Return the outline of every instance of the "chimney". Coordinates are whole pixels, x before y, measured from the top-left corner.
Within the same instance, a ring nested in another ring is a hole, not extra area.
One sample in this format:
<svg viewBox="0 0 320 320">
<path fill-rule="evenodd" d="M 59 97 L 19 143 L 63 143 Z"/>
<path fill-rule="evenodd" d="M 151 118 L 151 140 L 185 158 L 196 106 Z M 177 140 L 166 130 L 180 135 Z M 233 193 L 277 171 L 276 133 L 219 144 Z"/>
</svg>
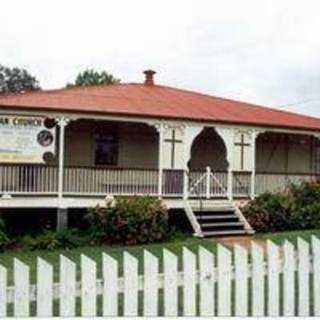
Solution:
<svg viewBox="0 0 320 320">
<path fill-rule="evenodd" d="M 156 72 L 152 70 L 147 70 L 143 72 L 145 75 L 145 80 L 144 84 L 149 86 L 153 86 L 154 85 L 154 81 L 153 77 Z"/>
</svg>

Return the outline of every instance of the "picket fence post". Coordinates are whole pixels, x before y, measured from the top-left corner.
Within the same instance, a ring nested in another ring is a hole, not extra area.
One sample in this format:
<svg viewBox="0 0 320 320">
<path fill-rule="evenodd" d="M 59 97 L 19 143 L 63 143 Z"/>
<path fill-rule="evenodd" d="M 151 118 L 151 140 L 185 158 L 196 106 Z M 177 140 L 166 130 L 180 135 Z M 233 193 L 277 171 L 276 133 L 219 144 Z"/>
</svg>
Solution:
<svg viewBox="0 0 320 320">
<path fill-rule="evenodd" d="M 91 317 L 96 316 L 96 263 L 90 258 L 82 254 L 81 257 L 81 315 L 87 317 Z"/>
<path fill-rule="evenodd" d="M 30 283 L 29 278 L 29 268 L 26 264 L 15 258 L 14 259 L 14 283 L 15 287 L 14 296 L 14 317 L 29 317 L 29 284 Z"/>
<path fill-rule="evenodd" d="M 200 287 L 200 316 L 207 317 L 214 316 L 215 312 L 215 296 L 214 292 L 215 284 L 215 276 L 214 255 L 203 247 L 199 247 L 199 255 Z"/>
<path fill-rule="evenodd" d="M 183 316 L 196 316 L 196 258 L 195 254 L 185 247 L 183 249 L 183 270 L 184 274 L 183 289 Z"/>
<path fill-rule="evenodd" d="M 144 302 L 143 309 L 144 313 L 142 314 L 145 316 L 157 316 L 158 312 L 158 286 L 159 264 L 158 259 L 152 254 L 148 250 L 144 250 Z"/>
<path fill-rule="evenodd" d="M 235 316 L 239 317 L 248 315 L 248 254 L 246 249 L 238 245 L 234 245 L 234 255 L 235 277 Z"/>
<path fill-rule="evenodd" d="M 59 298 L 60 306 L 60 317 L 71 317 L 75 316 L 76 300 L 76 265 L 74 262 L 62 255 L 60 255 L 60 280 L 59 278 L 60 286 L 60 300 Z"/>
<path fill-rule="evenodd" d="M 52 316 L 53 309 L 53 268 L 51 264 L 42 259 L 38 257 L 37 262 L 37 293 L 36 297 L 37 301 L 37 316 L 42 317 L 48 317 Z"/>
<path fill-rule="evenodd" d="M 313 300 L 314 312 L 314 316 L 320 316 L 320 240 L 314 236 L 312 238 L 312 243 L 313 263 Z"/>
<path fill-rule="evenodd" d="M 304 240 L 299 237 L 297 241 L 298 247 L 298 288 L 299 286 L 298 293 L 298 316 L 309 316 L 309 298 L 310 300 L 309 291 L 309 271 L 310 267 L 309 254 L 309 244 Z"/>
<path fill-rule="evenodd" d="M 253 242 L 252 245 L 251 256 L 252 254 L 252 291 L 251 295 L 252 301 L 252 316 L 265 316 L 265 303 L 264 299 L 265 293 L 264 289 L 265 285 L 264 268 L 264 255 L 263 250 L 260 246 Z"/>
<path fill-rule="evenodd" d="M 138 260 L 126 251 L 125 250 L 123 258 L 124 266 L 123 264 L 124 270 L 124 309 L 124 316 L 138 316 Z"/>
<path fill-rule="evenodd" d="M 0 317 L 5 317 L 7 314 L 7 269 L 0 265 Z"/>
<path fill-rule="evenodd" d="M 103 316 L 107 317 L 108 316 L 117 316 L 118 314 L 118 262 L 113 258 L 107 254 L 103 253 L 102 261 L 103 265 L 102 269 L 103 275 Z"/>
<path fill-rule="evenodd" d="M 290 242 L 286 240 L 283 246 L 284 265 L 283 268 L 283 315 L 289 317 L 294 316 L 295 312 L 294 304 L 295 298 L 295 271 L 296 265 L 295 267 L 294 246 Z"/>
<path fill-rule="evenodd" d="M 177 281 L 178 273 L 178 261 L 177 257 L 173 253 L 166 249 L 164 249 L 163 252 L 164 276 L 164 316 L 178 316 L 178 285 Z"/>
<path fill-rule="evenodd" d="M 279 284 L 279 271 L 280 267 L 279 260 L 279 247 L 269 240 L 267 242 L 267 264 L 268 272 L 267 270 L 268 278 L 268 316 L 279 316 L 279 300 L 280 296 L 279 289 L 280 291 Z"/>
<path fill-rule="evenodd" d="M 218 275 L 218 295 L 217 297 L 218 309 L 217 316 L 231 316 L 231 252 L 223 246 L 218 245 L 217 251 L 218 267 L 217 265 L 218 271 L 217 269 Z"/>
</svg>

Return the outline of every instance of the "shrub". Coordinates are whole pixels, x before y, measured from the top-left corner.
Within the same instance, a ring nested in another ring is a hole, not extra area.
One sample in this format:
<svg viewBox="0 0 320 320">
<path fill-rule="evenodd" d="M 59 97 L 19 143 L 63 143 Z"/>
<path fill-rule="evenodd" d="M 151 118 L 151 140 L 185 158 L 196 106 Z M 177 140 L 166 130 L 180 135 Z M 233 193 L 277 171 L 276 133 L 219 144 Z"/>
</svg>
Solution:
<svg viewBox="0 0 320 320">
<path fill-rule="evenodd" d="M 69 249 L 74 248 L 84 243 L 76 229 L 65 229 L 57 232 L 46 230 L 41 234 L 35 237 L 27 236 L 22 239 L 22 244 L 31 249 L 32 250 L 44 250 L 65 249 Z"/>
<path fill-rule="evenodd" d="M 6 250 L 9 246 L 13 244 L 13 242 L 8 236 L 6 230 L 6 228 L 4 220 L 0 216 L 0 252 L 2 252 Z"/>
<path fill-rule="evenodd" d="M 293 205 L 292 210 L 294 217 L 293 221 L 296 229 L 298 228 L 303 229 L 313 229 L 320 228 L 320 183 L 314 182 L 302 182 L 301 184 L 295 185 L 291 185 L 289 191 L 289 195 L 295 200 Z"/>
<path fill-rule="evenodd" d="M 55 232 L 51 231 L 45 231 L 44 233 L 39 235 L 36 237 L 26 236 L 22 239 L 22 243 L 26 246 L 32 250 L 53 250 L 59 248 L 59 243 L 57 239 L 56 240 L 56 236 Z"/>
<path fill-rule="evenodd" d="M 90 233 L 93 241 L 100 242 L 120 243 L 128 245 L 143 244 L 163 240 L 168 237 L 170 230 L 168 222 L 168 213 L 162 204 L 160 200 L 149 197 L 134 197 L 130 198 L 120 198 L 116 200 L 114 207 L 107 203 L 106 207 L 97 207 L 89 211 L 87 218 L 90 224 Z"/>
<path fill-rule="evenodd" d="M 71 249 L 80 246 L 85 243 L 86 238 L 85 237 L 80 235 L 78 230 L 76 229 L 63 229 L 63 230 L 56 232 L 56 238 L 59 244 L 59 248 L 66 249 Z"/>
<path fill-rule="evenodd" d="M 243 213 L 253 228 L 258 232 L 272 232 L 292 230 L 320 228 L 320 184 L 313 182 L 304 182 L 300 184 L 293 184 L 288 187 L 286 191 L 274 194 L 268 193 L 263 194 L 250 201 L 243 209 Z"/>
<path fill-rule="evenodd" d="M 13 243 L 9 238 L 5 232 L 1 230 L 0 233 L 0 252 L 2 252 L 6 250 L 12 243 L 13 245 Z"/>
<path fill-rule="evenodd" d="M 287 200 L 285 196 L 281 194 L 276 194 L 266 193 L 257 197 L 246 205 L 242 210 L 246 218 L 255 231 L 260 232 L 272 232 L 286 230 L 288 229 L 288 220 L 290 220 L 290 205 Z"/>
</svg>

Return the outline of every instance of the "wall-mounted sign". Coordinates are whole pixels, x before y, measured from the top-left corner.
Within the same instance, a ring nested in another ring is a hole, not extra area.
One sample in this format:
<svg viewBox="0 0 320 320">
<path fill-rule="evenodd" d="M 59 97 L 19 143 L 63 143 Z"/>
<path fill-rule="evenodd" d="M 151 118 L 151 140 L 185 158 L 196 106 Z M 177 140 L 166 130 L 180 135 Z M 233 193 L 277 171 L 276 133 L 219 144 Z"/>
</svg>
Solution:
<svg viewBox="0 0 320 320">
<path fill-rule="evenodd" d="M 46 119 L 41 117 L 34 117 L 12 116 L 0 115 L 0 162 L 15 163 L 42 163 L 48 160 L 48 158 L 52 157 L 55 151 L 55 127 L 48 125 Z"/>
</svg>

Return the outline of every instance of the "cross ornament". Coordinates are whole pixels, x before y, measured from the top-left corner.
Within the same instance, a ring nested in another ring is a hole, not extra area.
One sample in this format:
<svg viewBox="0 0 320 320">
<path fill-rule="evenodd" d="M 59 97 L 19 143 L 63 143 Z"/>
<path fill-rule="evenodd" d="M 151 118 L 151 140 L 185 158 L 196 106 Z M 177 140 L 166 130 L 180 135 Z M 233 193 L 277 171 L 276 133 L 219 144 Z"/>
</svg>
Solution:
<svg viewBox="0 0 320 320">
<path fill-rule="evenodd" d="M 242 148 L 240 149 L 241 155 L 241 164 L 240 162 L 241 170 L 245 169 L 244 168 L 244 155 L 245 147 L 249 147 L 251 146 L 250 143 L 245 143 L 244 135 L 245 134 L 241 133 L 241 140 L 240 142 L 236 142 L 235 145 L 236 146 Z"/>
<path fill-rule="evenodd" d="M 171 137 L 170 139 L 165 139 L 164 142 L 169 143 L 171 143 L 171 168 L 174 169 L 175 165 L 175 158 L 176 144 L 178 143 L 182 143 L 182 140 L 176 139 L 176 130 L 172 128 Z"/>
</svg>

